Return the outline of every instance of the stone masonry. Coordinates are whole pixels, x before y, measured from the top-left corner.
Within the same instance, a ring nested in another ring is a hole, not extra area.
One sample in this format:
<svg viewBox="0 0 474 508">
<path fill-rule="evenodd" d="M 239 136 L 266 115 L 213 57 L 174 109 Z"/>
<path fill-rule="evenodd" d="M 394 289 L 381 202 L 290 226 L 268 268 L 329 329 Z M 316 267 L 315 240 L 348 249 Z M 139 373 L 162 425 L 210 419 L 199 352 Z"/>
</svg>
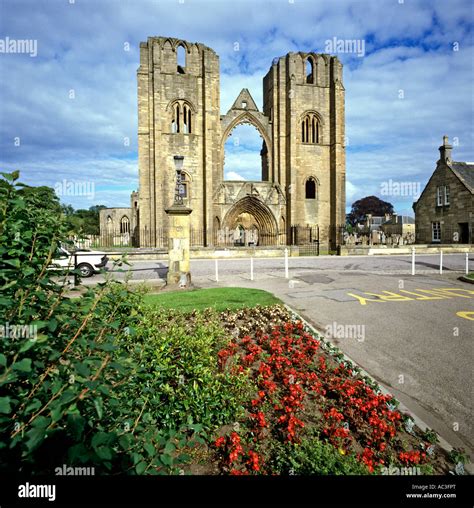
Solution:
<svg viewBox="0 0 474 508">
<path fill-rule="evenodd" d="M 192 209 L 191 228 L 203 231 L 203 245 L 214 245 L 218 231 L 240 228 L 257 230 L 256 238 L 268 238 L 267 244 L 279 238 L 288 238 L 291 225 L 310 226 L 319 225 L 322 242 L 338 243 L 336 226 L 345 224 L 345 203 L 344 88 L 342 82 L 342 65 L 337 57 L 314 53 L 291 53 L 275 59 L 263 80 L 263 112 L 259 111 L 249 91 L 243 88 L 227 114 L 220 114 L 220 82 L 219 57 L 213 50 L 201 44 L 166 37 L 150 37 L 140 45 L 140 65 L 137 72 L 138 88 L 138 150 L 139 184 L 138 207 L 132 210 L 134 231 L 141 234 L 141 246 L 154 246 L 153 232 L 170 227 L 169 218 L 165 211 L 173 202 L 176 176 L 173 156 L 184 156 L 185 205 Z M 224 144 L 236 125 L 253 124 L 262 138 L 262 180 L 257 182 L 224 181 Z M 180 51 L 185 55 L 180 65 L 178 57 Z"/>
</svg>

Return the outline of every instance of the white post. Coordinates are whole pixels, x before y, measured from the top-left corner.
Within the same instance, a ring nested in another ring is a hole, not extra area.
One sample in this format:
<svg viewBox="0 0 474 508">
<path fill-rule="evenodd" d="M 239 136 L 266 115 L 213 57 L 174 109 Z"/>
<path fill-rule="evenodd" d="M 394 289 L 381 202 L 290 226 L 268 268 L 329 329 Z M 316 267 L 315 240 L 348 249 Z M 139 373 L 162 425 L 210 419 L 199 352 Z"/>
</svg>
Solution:
<svg viewBox="0 0 474 508">
<path fill-rule="evenodd" d="M 250 280 L 253 281 L 254 279 L 254 272 L 253 261 L 253 257 L 251 257 L 250 260 Z"/>
<path fill-rule="evenodd" d="M 469 253 L 466 253 L 465 258 L 466 261 L 465 266 L 465 274 L 467 275 L 469 272 L 468 268 L 469 262 Z"/>
<path fill-rule="evenodd" d="M 412 262 L 411 275 L 415 275 L 415 247 L 412 247 Z"/>
<path fill-rule="evenodd" d="M 216 257 L 215 262 L 215 278 L 216 282 L 219 282 L 218 271 L 218 260 Z"/>
<path fill-rule="evenodd" d="M 439 271 L 441 275 L 443 272 L 443 252 L 441 249 L 440 254 L 440 266 Z"/>
<path fill-rule="evenodd" d="M 285 278 L 288 279 L 289 277 L 288 257 L 288 250 L 289 249 L 285 248 Z"/>
</svg>

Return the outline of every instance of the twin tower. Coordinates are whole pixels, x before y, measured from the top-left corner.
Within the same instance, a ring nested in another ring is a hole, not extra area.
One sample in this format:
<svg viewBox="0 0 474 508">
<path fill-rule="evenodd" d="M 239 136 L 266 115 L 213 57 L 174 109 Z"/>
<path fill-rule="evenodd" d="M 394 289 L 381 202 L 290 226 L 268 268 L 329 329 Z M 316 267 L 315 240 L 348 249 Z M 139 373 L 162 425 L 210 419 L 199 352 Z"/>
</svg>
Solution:
<svg viewBox="0 0 474 508">
<path fill-rule="evenodd" d="M 291 226 L 320 226 L 320 240 L 335 246 L 337 226 L 345 223 L 345 175 L 344 88 L 342 82 L 342 65 L 337 57 L 324 54 L 293 52 L 275 59 L 263 80 L 263 111 L 259 111 L 248 89 L 243 89 L 228 112 L 221 116 L 219 57 L 213 50 L 201 44 L 171 38 L 151 37 L 140 45 L 140 65 L 137 72 L 138 88 L 138 128 L 139 192 L 132 195 L 132 224 L 142 246 L 155 246 L 159 232 L 168 227 L 168 217 L 165 211 L 173 203 L 176 179 L 174 156 L 184 156 L 182 192 L 185 204 L 192 209 L 191 220 L 193 230 L 199 232 L 200 245 L 215 246 L 237 231 L 254 231 L 257 245 L 273 245 L 290 243 Z M 233 129 L 240 124 L 252 124 L 262 137 L 262 181 L 224 181 L 224 145 Z"/>
</svg>

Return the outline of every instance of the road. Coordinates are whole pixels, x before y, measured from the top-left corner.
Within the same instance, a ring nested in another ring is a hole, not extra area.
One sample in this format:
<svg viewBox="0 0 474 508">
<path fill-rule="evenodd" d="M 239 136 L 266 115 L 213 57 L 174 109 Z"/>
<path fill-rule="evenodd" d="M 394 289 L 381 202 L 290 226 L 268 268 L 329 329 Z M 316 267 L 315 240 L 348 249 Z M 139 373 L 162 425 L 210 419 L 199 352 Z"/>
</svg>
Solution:
<svg viewBox="0 0 474 508">
<path fill-rule="evenodd" d="M 254 259 L 254 280 L 250 280 L 250 259 L 222 259 L 218 261 L 219 283 L 215 279 L 215 260 L 191 260 L 192 281 L 196 287 L 232 286 L 261 288 L 270 291 L 299 312 L 321 332 L 327 334 L 340 349 L 385 386 L 409 408 L 454 446 L 462 446 L 472 453 L 474 439 L 472 390 L 473 386 L 474 286 L 457 279 L 465 267 L 465 254 L 444 255 L 443 274 L 439 274 L 439 255 L 424 255 L 416 257 L 416 276 L 411 276 L 411 256 L 323 257 L 289 258 L 289 279 L 285 279 L 284 258 Z M 133 262 L 133 279 L 149 280 L 166 278 L 167 260 Z M 112 277 L 123 278 L 124 272 L 110 271 Z M 474 257 L 471 253 L 469 262 L 472 270 Z M 88 282 L 97 282 L 101 278 L 97 276 Z"/>
</svg>

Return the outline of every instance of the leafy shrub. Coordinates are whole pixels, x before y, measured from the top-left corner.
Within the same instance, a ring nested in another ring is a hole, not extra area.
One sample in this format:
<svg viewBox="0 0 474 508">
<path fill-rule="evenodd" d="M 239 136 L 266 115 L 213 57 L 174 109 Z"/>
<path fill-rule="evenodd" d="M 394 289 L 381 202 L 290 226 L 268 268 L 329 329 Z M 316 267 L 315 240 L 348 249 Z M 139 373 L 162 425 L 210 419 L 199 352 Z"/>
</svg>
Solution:
<svg viewBox="0 0 474 508">
<path fill-rule="evenodd" d="M 137 306 L 142 296 L 129 291 L 123 284 L 110 281 L 99 285 L 97 290 L 87 289 L 79 298 L 73 298 L 66 285 L 59 282 L 58 273 L 47 270 L 58 243 L 65 238 L 65 225 L 58 201 L 50 189 L 27 187 L 16 182 L 19 173 L 4 174 L 0 182 L 0 297 L 1 332 L 0 346 L 0 469 L 33 473 L 53 473 L 55 466 L 85 464 L 95 467 L 96 473 L 106 472 L 155 473 L 171 471 L 183 458 L 177 450 L 187 442 L 190 436 L 189 429 L 160 429 L 153 414 L 136 399 L 132 404 L 124 398 L 132 385 L 139 394 L 142 387 L 141 379 L 134 376 L 140 369 L 120 345 L 122 341 L 129 340 L 130 332 L 138 320 Z"/>
<path fill-rule="evenodd" d="M 186 424 L 190 425 L 199 424 L 206 431 L 214 429 L 219 425 L 234 422 L 243 413 L 243 400 L 250 400 L 252 394 L 248 378 L 244 375 L 237 376 L 219 371 L 217 353 L 226 342 L 224 333 L 219 322 L 218 314 L 212 311 L 196 312 L 187 315 L 171 310 L 158 309 L 144 305 L 139 308 L 140 322 L 128 337 L 126 352 L 141 366 L 137 374 L 141 382 L 137 384 L 125 386 L 127 400 L 134 401 L 140 393 L 147 394 L 148 406 L 152 407 L 157 422 L 160 426 L 171 428 Z"/>
<path fill-rule="evenodd" d="M 329 443 L 321 441 L 317 436 L 310 436 L 302 439 L 300 444 L 274 442 L 273 455 L 272 461 L 277 474 L 306 475 L 365 475 L 370 474 L 366 466 L 357 460 L 356 456 L 352 454 L 343 455 Z"/>
</svg>

